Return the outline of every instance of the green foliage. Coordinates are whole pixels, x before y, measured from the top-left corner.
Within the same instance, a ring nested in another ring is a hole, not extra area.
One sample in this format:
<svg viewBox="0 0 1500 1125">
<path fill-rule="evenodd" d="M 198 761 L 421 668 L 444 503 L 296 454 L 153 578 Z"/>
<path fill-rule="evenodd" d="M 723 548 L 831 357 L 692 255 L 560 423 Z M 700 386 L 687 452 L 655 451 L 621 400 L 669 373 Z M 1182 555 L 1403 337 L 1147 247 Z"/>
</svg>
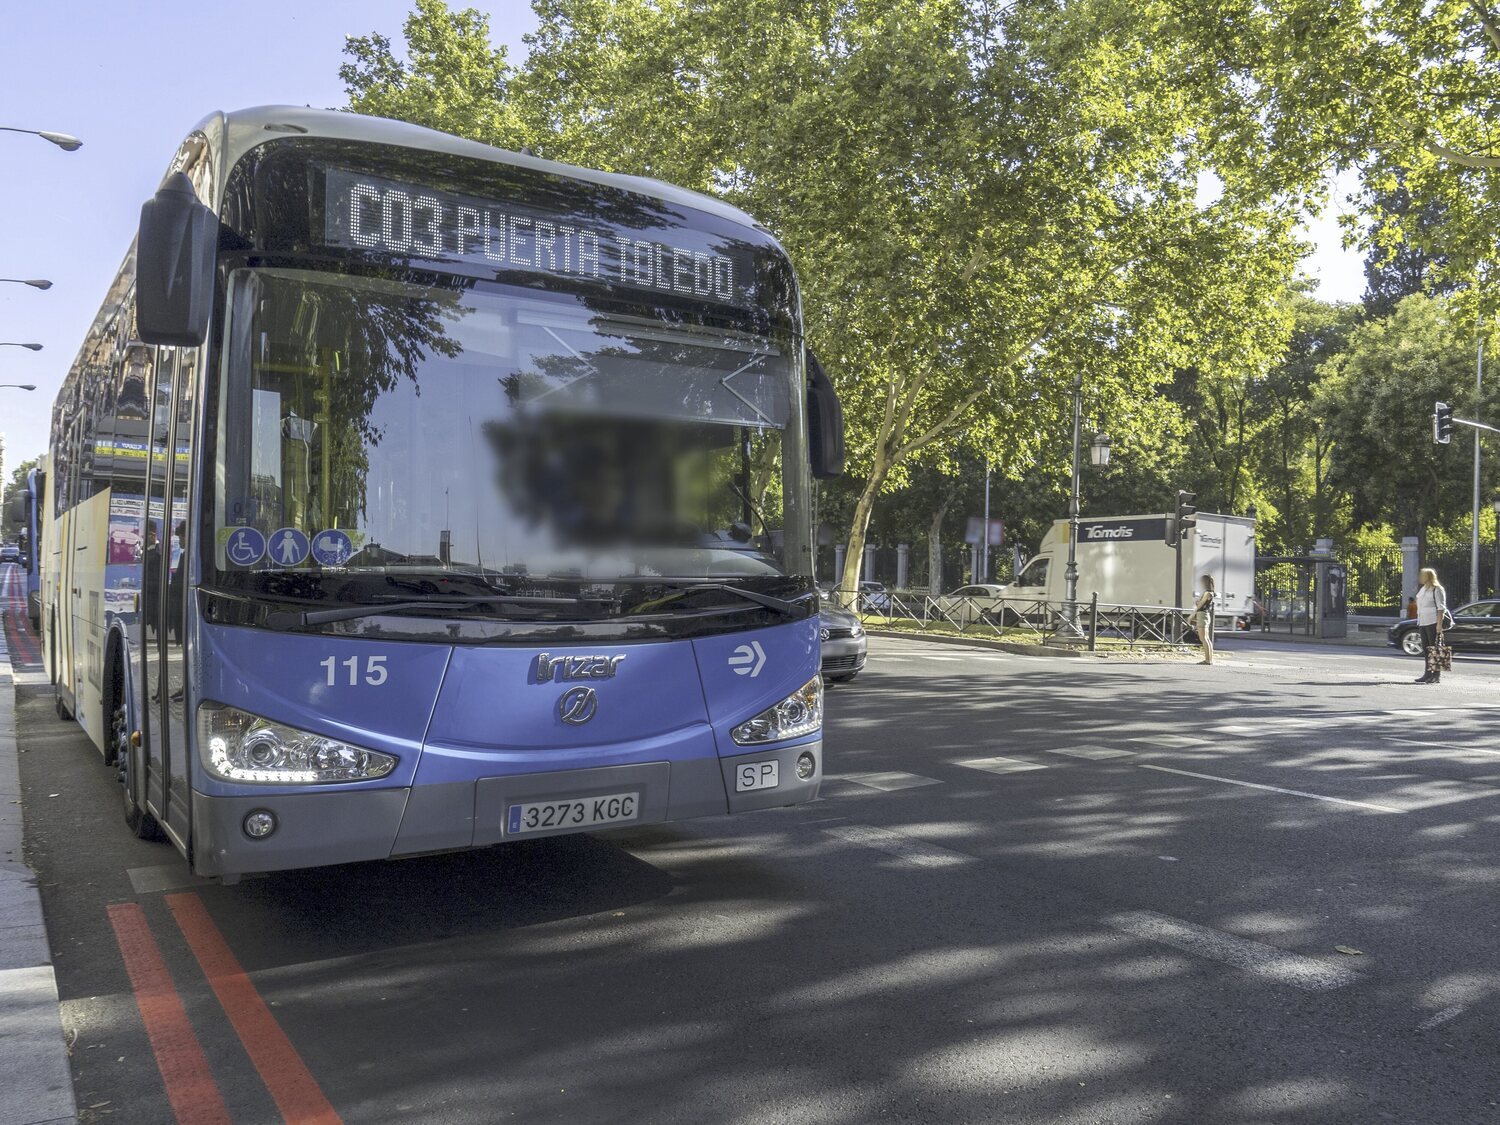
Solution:
<svg viewBox="0 0 1500 1125">
<path fill-rule="evenodd" d="M 1361 325 L 1350 334 L 1346 353 L 1333 359 L 1317 391 L 1316 408 L 1334 442 L 1329 484 L 1350 496 L 1352 522 L 1359 526 L 1388 522 L 1405 534 L 1416 534 L 1425 544 L 1430 528 L 1453 522 L 1469 510 L 1472 484 L 1471 431 L 1460 427 L 1451 446 L 1436 445 L 1431 439 L 1431 416 L 1435 400 L 1449 401 L 1461 417 L 1500 418 L 1500 393 L 1492 382 L 1481 397 L 1474 390 L 1475 356 L 1471 339 L 1462 331 L 1450 301 L 1417 296 L 1402 299 L 1391 317 Z"/>
<path fill-rule="evenodd" d="M 22 461 L 12 472 L 10 478 L 5 484 L 2 497 L 0 497 L 0 513 L 8 513 L 9 503 L 13 495 L 25 489 L 28 473 L 38 465 L 37 457 Z M 13 536 L 22 529 L 18 526 L 11 524 L 7 518 L 5 525 L 7 536 Z"/>
<path fill-rule="evenodd" d="M 1173 0 L 1161 31 L 1174 43 L 1196 45 L 1202 80 L 1229 104 L 1253 111 L 1250 153 L 1257 162 L 1269 154 L 1279 175 L 1304 181 L 1329 166 L 1361 168 L 1366 213 L 1376 218 L 1367 246 L 1390 255 L 1404 243 L 1417 249 L 1430 266 L 1433 282 L 1464 287 L 1457 313 L 1469 322 L 1500 307 L 1493 270 L 1500 244 L 1500 139 L 1494 128 L 1495 108 L 1500 99 L 1500 19 L 1484 0 Z M 1418 206 L 1406 206 L 1396 194 L 1403 189 Z"/>
</svg>

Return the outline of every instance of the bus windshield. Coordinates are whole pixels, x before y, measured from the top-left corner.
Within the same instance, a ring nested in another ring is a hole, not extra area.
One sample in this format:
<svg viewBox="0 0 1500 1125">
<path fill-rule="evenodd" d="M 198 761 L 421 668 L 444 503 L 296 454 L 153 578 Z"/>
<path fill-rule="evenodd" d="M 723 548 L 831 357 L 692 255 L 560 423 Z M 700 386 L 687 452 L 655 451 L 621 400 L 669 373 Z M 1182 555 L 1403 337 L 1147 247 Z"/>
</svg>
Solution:
<svg viewBox="0 0 1500 1125">
<path fill-rule="evenodd" d="M 792 390 L 802 379 L 793 338 L 611 313 L 596 299 L 456 281 L 445 285 L 289 269 L 240 269 L 233 273 L 216 415 L 212 542 L 205 557 L 218 587 L 285 590 L 288 571 L 317 581 L 319 599 L 363 601 L 361 577 L 469 573 L 492 579 L 600 581 L 651 576 L 747 580 L 784 575 L 780 531 L 788 503 L 804 502 L 805 474 L 783 471 L 782 435 L 797 416 Z"/>
</svg>

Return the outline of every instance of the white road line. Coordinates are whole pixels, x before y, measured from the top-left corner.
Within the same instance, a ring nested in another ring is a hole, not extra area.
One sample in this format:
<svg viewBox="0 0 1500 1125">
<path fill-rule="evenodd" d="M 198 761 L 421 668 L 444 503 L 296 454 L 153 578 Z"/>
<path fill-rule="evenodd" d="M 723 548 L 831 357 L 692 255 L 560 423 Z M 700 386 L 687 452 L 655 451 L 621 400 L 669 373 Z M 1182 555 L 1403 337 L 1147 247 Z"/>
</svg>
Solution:
<svg viewBox="0 0 1500 1125">
<path fill-rule="evenodd" d="M 895 791 L 923 786 L 942 784 L 939 780 L 909 773 L 894 771 L 886 772 L 849 773 L 835 776 L 839 779 L 849 781 L 862 786 L 883 791 Z"/>
<path fill-rule="evenodd" d="M 1129 741 L 1176 748 L 1186 748 L 1210 745 L 1212 740 L 1197 737 L 1174 734 L 1162 734 L 1142 737 L 1132 737 Z"/>
<path fill-rule="evenodd" d="M 1267 791 L 1296 796 L 1388 813 L 1403 813 L 1407 810 L 1372 803 L 1351 800 L 1245 781 L 1166 767 L 1141 763 L 1138 768 L 1147 769 Z"/>
<path fill-rule="evenodd" d="M 1465 1010 L 1460 1006 L 1451 1006 L 1441 1010 L 1417 1025 L 1415 1030 L 1422 1031 L 1431 1030 L 1455 1018 Z"/>
<path fill-rule="evenodd" d="M 1493 749 L 1464 745 L 1455 745 L 1452 740 L 1437 741 L 1396 737 L 1387 737 L 1384 741 L 1419 747 L 1449 751 L 1457 753 L 1476 753 L 1496 755 L 1500 755 L 1500 749 Z"/>
<path fill-rule="evenodd" d="M 972 857 L 909 838 L 897 832 L 861 825 L 852 824 L 824 829 L 824 834 L 855 844 L 883 852 L 898 859 L 903 867 L 919 868 L 950 867 L 972 862 Z"/>
<path fill-rule="evenodd" d="M 1047 752 L 1092 760 L 1100 760 L 1125 756 L 1133 756 L 1133 751 L 1098 745 L 1080 745 L 1071 747 L 1052 748 Z"/>
<path fill-rule="evenodd" d="M 1118 931 L 1240 969 L 1267 980 L 1313 992 L 1337 989 L 1357 982 L 1361 975 L 1343 967 L 1318 959 L 1288 952 L 1274 947 L 1148 911 L 1130 911 L 1104 918 L 1105 923 Z"/>
<path fill-rule="evenodd" d="M 962 767 L 1000 774 L 1046 769 L 1045 764 L 997 756 L 988 758 L 965 760 L 954 763 Z"/>
</svg>

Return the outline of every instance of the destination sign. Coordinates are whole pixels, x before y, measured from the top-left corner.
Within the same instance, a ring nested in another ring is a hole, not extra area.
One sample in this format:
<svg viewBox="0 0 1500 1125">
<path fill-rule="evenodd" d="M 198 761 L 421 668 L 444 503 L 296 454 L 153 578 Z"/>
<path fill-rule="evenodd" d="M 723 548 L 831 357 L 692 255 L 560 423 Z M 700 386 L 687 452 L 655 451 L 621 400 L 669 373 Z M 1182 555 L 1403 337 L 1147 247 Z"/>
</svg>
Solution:
<svg viewBox="0 0 1500 1125">
<path fill-rule="evenodd" d="M 443 192 L 424 186 L 333 168 L 326 169 L 325 238 L 328 244 L 408 256 L 493 263 L 495 268 L 612 284 L 720 303 L 749 304 L 745 289 L 753 282 L 754 266 L 750 253 L 724 248 L 722 237 L 660 222 L 640 228 L 604 227 L 548 212 L 526 204 Z"/>
</svg>

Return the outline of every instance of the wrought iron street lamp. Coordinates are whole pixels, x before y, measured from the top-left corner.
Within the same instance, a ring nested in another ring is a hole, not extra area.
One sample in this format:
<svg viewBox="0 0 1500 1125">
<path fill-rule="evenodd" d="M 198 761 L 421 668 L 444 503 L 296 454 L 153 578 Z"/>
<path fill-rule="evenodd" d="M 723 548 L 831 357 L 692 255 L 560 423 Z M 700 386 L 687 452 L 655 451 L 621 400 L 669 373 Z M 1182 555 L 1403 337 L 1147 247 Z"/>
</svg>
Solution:
<svg viewBox="0 0 1500 1125">
<path fill-rule="evenodd" d="M 1091 456 L 1092 464 L 1097 467 L 1104 467 L 1109 465 L 1110 461 L 1112 442 L 1107 434 L 1100 432 L 1095 435 L 1091 447 Z"/>
<path fill-rule="evenodd" d="M 1057 635 L 1065 641 L 1084 639 L 1078 624 L 1078 602 L 1077 593 L 1078 573 L 1076 550 L 1079 528 L 1081 477 L 1081 398 L 1082 376 L 1075 376 L 1073 388 L 1072 451 L 1072 474 L 1069 513 L 1068 557 L 1064 575 L 1065 582 L 1063 616 L 1064 623 Z M 1100 432 L 1095 434 L 1090 446 L 1090 456 L 1092 464 L 1099 467 L 1108 466 L 1113 443 L 1106 433 Z"/>
</svg>

